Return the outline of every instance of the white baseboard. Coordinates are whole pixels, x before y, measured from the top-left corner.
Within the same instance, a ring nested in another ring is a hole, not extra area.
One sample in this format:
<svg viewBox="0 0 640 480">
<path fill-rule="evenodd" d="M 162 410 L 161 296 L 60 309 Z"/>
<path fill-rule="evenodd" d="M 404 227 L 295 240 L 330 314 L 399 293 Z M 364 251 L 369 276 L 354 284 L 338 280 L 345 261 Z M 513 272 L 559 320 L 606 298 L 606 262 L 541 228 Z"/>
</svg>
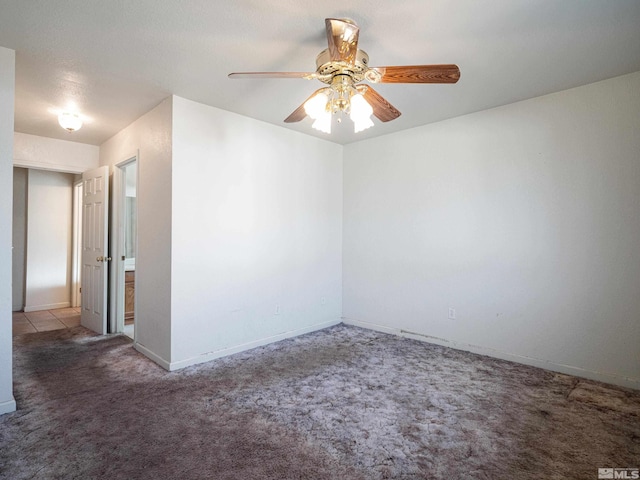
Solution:
<svg viewBox="0 0 640 480">
<path fill-rule="evenodd" d="M 70 307 L 71 303 L 69 302 L 60 302 L 62 303 L 48 304 L 44 305 L 26 306 L 24 308 L 24 312 L 32 312 L 37 311 L 50 310 Z"/>
<path fill-rule="evenodd" d="M 343 317 L 343 323 L 363 328 L 422 341 L 456 349 L 501 359 L 544 369 L 556 372 L 606 383 L 633 389 L 640 390 L 640 379 L 635 379 L 608 373 L 592 371 L 569 365 L 560 364 L 545 360 L 506 352 L 490 348 L 469 344 L 451 341 L 445 339 L 376 324 L 345 317 Z"/>
<path fill-rule="evenodd" d="M 14 399 L 12 398 L 13 399 L 0 403 L 0 415 L 13 412 L 16 411 L 16 403 Z"/>
<path fill-rule="evenodd" d="M 170 363 L 168 370 L 172 371 L 184 368 L 189 366 L 206 362 L 219 358 L 255 348 L 289 338 L 316 331 L 340 324 L 341 320 L 335 320 L 299 329 L 293 330 L 276 335 L 256 340 L 251 342 L 210 352 L 198 356 Z"/>
<path fill-rule="evenodd" d="M 159 365 L 166 370 L 170 370 L 170 362 L 167 361 L 147 348 L 143 345 L 139 343 L 134 343 L 134 347 L 137 351 L 141 353 Z"/>
</svg>

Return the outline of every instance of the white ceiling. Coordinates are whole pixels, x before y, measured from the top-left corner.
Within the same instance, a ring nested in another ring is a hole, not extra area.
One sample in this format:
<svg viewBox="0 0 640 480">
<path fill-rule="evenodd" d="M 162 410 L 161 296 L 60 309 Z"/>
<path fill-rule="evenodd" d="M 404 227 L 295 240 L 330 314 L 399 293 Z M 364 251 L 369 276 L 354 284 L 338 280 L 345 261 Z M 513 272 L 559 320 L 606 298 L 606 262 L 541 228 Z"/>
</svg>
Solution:
<svg viewBox="0 0 640 480">
<path fill-rule="evenodd" d="M 98 145 L 172 94 L 343 144 L 553 92 L 640 70 L 640 0 L 411 0 L 401 1 L 367 0 L 227 0 L 0 0 L 0 46 L 16 50 L 16 131 Z M 282 121 L 322 83 L 297 79 L 230 80 L 226 74 L 236 71 L 314 71 L 316 55 L 327 46 L 323 23 L 325 17 L 349 17 L 361 26 L 359 47 L 369 53 L 371 66 L 454 63 L 460 66 L 461 78 L 456 85 L 377 85 L 375 89 L 403 113 L 398 120 L 376 126 L 354 135 L 350 121 L 336 126 L 330 136 L 312 130 L 310 118 L 293 125 Z M 55 111 L 74 105 L 87 119 L 84 128 L 70 135 L 58 126 Z"/>
</svg>

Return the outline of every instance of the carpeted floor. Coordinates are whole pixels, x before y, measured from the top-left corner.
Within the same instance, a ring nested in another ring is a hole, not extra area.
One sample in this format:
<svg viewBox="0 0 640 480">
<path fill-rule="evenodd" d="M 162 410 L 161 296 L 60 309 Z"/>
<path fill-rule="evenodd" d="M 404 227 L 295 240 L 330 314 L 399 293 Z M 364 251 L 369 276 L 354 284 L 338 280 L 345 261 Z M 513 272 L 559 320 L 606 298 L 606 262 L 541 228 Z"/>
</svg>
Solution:
<svg viewBox="0 0 640 480">
<path fill-rule="evenodd" d="M 14 337 L 15 393 L 19 411 L 0 417 L 0 478 L 7 479 L 257 479 L 519 479 L 598 479 L 597 467 L 638 467 L 640 463 L 640 393 L 460 351 L 347 326 L 341 325 L 169 374 L 133 350 L 125 336 L 96 336 L 81 327 Z"/>
</svg>

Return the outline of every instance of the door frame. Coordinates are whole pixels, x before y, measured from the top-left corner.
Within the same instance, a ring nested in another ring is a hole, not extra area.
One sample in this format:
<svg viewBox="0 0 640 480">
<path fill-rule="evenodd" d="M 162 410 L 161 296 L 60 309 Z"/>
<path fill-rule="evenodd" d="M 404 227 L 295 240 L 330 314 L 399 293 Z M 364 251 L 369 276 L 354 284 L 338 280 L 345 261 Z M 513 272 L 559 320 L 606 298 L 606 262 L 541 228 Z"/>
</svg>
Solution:
<svg viewBox="0 0 640 480">
<path fill-rule="evenodd" d="M 110 299 L 109 332 L 114 333 L 120 333 L 124 332 L 125 275 L 124 262 L 122 258 L 125 254 L 125 230 L 124 226 L 125 216 L 125 206 L 126 184 L 125 168 L 135 161 L 139 169 L 139 150 L 131 155 L 126 156 L 124 160 L 114 166 L 112 176 L 112 194 L 110 234 L 110 240 L 112 256 L 110 282 Z M 136 191 L 138 190 L 139 174 L 136 174 Z M 136 342 L 137 328 L 134 328 L 134 345 Z"/>
<path fill-rule="evenodd" d="M 81 277 L 82 263 L 81 259 L 82 251 L 82 203 L 83 181 L 80 179 L 73 183 L 73 207 L 72 216 L 73 222 L 72 245 L 71 289 L 71 307 L 80 307 L 81 303 Z"/>
</svg>

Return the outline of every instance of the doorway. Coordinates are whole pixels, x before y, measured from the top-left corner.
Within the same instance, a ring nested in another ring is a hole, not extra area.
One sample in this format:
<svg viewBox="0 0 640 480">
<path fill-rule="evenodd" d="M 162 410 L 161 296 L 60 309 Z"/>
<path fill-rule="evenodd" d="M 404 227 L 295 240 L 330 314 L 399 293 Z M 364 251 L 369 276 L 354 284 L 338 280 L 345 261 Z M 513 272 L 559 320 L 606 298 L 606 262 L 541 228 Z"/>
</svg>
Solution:
<svg viewBox="0 0 640 480">
<path fill-rule="evenodd" d="M 113 177 L 113 226 L 111 239 L 114 256 L 114 260 L 111 265 L 113 269 L 111 286 L 113 294 L 111 332 L 121 332 L 135 340 L 135 300 L 137 236 L 137 155 L 115 166 Z"/>
<path fill-rule="evenodd" d="M 72 284 L 71 297 L 71 307 L 76 308 L 81 306 L 81 282 L 82 260 L 81 255 L 82 251 L 81 247 L 82 243 L 82 212 L 83 190 L 83 181 L 80 179 L 74 182 L 73 189 L 73 211 L 72 250 L 71 284 Z"/>
<path fill-rule="evenodd" d="M 72 290 L 72 246 L 73 208 L 74 176 L 70 173 L 40 169 L 13 167 L 12 245 L 12 310 L 28 312 L 45 311 L 57 309 L 74 308 L 71 298 Z"/>
</svg>

